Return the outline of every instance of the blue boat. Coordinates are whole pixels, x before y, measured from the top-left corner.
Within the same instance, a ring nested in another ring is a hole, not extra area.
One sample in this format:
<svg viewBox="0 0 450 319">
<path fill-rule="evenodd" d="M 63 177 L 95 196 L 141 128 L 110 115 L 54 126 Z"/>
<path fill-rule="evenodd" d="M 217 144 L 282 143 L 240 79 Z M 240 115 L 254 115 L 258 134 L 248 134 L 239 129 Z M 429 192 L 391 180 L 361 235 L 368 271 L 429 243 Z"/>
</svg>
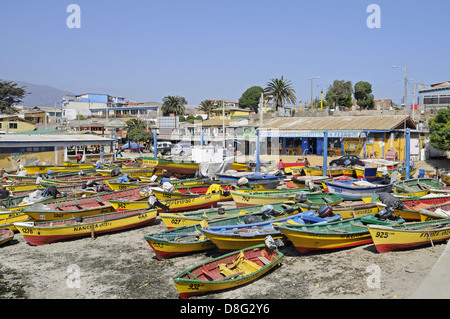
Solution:
<svg viewBox="0 0 450 319">
<path fill-rule="evenodd" d="M 328 192 L 336 194 L 345 199 L 350 200 L 361 200 L 362 197 L 369 197 L 375 194 L 386 192 L 390 192 L 393 187 L 393 183 L 386 183 L 386 178 L 372 178 L 368 179 L 357 179 L 338 181 L 324 181 Z"/>
<path fill-rule="evenodd" d="M 258 244 L 264 243 L 266 237 L 270 236 L 275 240 L 279 239 L 286 240 L 286 238 L 278 229 L 277 224 L 281 223 L 292 222 L 302 224 L 311 224 L 326 223 L 334 221 L 341 220 L 341 216 L 337 215 L 323 218 L 318 216 L 315 211 L 307 211 L 305 212 L 278 219 L 247 224 L 231 225 L 227 225 L 204 227 L 201 230 L 206 237 L 210 240 L 223 252 L 227 252 L 246 248 Z"/>
</svg>

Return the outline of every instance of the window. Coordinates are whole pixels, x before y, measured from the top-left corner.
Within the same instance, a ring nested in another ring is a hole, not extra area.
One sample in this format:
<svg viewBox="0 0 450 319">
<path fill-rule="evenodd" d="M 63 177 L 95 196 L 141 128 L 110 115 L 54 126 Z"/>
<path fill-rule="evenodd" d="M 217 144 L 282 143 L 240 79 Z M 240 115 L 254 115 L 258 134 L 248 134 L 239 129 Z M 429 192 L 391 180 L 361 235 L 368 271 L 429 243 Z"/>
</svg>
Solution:
<svg viewBox="0 0 450 319">
<path fill-rule="evenodd" d="M 423 97 L 423 102 L 425 105 L 442 104 L 450 104 L 450 95 L 427 95 Z"/>
<path fill-rule="evenodd" d="M 18 123 L 9 123 L 9 129 L 18 129 Z"/>
</svg>

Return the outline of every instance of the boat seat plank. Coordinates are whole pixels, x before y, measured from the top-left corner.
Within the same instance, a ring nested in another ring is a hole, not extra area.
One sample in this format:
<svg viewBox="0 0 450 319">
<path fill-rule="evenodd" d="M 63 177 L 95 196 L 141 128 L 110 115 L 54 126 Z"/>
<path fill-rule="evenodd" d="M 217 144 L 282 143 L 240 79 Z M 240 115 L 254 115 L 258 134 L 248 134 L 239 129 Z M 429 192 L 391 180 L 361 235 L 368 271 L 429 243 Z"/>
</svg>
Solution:
<svg viewBox="0 0 450 319">
<path fill-rule="evenodd" d="M 262 256 L 258 256 L 258 258 L 262 263 L 266 265 L 270 263 L 270 262 L 266 257 Z"/>
</svg>

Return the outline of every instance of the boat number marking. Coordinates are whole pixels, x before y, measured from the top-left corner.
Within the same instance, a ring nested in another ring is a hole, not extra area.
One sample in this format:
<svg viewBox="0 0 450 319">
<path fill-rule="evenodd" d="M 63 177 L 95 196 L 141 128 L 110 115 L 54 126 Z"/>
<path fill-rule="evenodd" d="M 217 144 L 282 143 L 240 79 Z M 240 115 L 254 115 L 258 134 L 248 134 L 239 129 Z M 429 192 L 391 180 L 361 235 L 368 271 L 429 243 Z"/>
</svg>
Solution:
<svg viewBox="0 0 450 319">
<path fill-rule="evenodd" d="M 200 284 L 190 284 L 188 288 L 188 289 L 193 290 L 199 290 Z"/>
<path fill-rule="evenodd" d="M 182 219 L 172 219 L 171 222 L 171 224 L 180 224 L 181 220 Z"/>
</svg>

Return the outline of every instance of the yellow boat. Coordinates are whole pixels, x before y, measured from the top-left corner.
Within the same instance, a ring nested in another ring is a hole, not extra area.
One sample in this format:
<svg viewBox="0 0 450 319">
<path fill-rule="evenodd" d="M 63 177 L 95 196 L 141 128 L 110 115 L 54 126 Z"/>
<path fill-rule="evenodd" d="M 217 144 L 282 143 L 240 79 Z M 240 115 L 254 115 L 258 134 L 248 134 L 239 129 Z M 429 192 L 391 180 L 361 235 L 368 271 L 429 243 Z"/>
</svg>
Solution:
<svg viewBox="0 0 450 319">
<path fill-rule="evenodd" d="M 429 245 L 433 245 L 442 242 L 446 242 L 450 237 L 450 219 L 442 219 L 433 221 L 410 223 L 399 225 L 385 226 L 373 225 L 369 226 L 369 231 L 376 248 L 379 253 L 384 253 L 392 251 L 409 249 Z"/>
<path fill-rule="evenodd" d="M 30 191 L 34 191 L 40 189 L 44 189 L 44 186 L 34 183 L 24 183 L 26 184 L 10 185 L 2 185 L 4 186 L 2 187 L 11 192 Z"/>
<path fill-rule="evenodd" d="M 94 168 L 94 165 L 90 164 L 83 164 L 73 163 L 63 162 L 63 165 L 42 165 L 28 166 L 24 166 L 24 170 L 26 170 L 30 176 L 36 173 L 40 173 L 44 174 L 45 172 L 46 174 L 49 169 L 55 173 L 66 172 L 70 172 L 90 169 Z"/>
<path fill-rule="evenodd" d="M 164 205 L 168 206 L 170 209 L 170 211 L 186 211 L 193 210 L 216 207 L 218 202 L 220 201 L 220 194 L 215 193 L 215 194 L 202 195 L 198 195 L 193 197 L 185 198 L 178 198 L 159 201 Z M 147 207 L 149 203 L 140 201 L 114 200 L 110 200 L 109 202 L 116 211 L 134 209 L 141 209 Z M 164 212 L 164 210 L 158 207 L 158 213 Z"/>
<path fill-rule="evenodd" d="M 119 168 L 120 172 L 124 174 L 127 174 L 128 177 L 133 178 L 147 177 L 151 177 L 156 174 L 157 175 L 154 169 L 150 169 L 146 168 L 147 169 L 140 168 L 142 169 L 136 168 Z M 96 173 L 102 176 L 110 176 L 112 171 L 111 169 L 96 169 Z M 118 178 L 116 177 L 112 177 L 116 179 Z"/>
<path fill-rule="evenodd" d="M 0 219 L 0 229 L 6 228 L 10 228 L 13 232 L 18 232 L 17 228 L 14 225 L 14 223 L 18 222 L 22 222 L 31 221 L 33 220 L 29 215 L 21 213 L 21 214 Z"/>
<path fill-rule="evenodd" d="M 199 169 L 199 163 L 194 162 L 190 161 L 180 160 L 169 160 L 160 158 L 150 157 L 143 157 L 143 164 L 147 166 L 154 167 L 160 170 L 164 170 L 164 169 L 173 174 L 188 175 L 194 175 Z"/>
<path fill-rule="evenodd" d="M 64 200 L 54 201 L 48 202 L 44 204 L 38 204 L 29 206 L 23 209 L 22 212 L 30 216 L 37 221 L 48 221 L 66 219 L 78 216 L 90 216 L 108 213 L 114 211 L 114 208 L 110 205 L 109 200 L 116 198 L 122 198 L 130 200 L 142 201 L 146 202 L 148 198 L 148 193 L 144 193 L 140 188 L 135 189 L 116 192 L 109 192 L 81 198 L 72 198 Z"/>
<path fill-rule="evenodd" d="M 14 224 L 26 240 L 33 245 L 40 245 L 77 238 L 118 231 L 150 225 L 157 219 L 157 211 L 154 209 L 150 210 L 147 208 L 142 210 L 114 212 L 94 216 L 90 216 L 81 218 L 77 217 L 69 219 L 46 222 L 21 222 Z"/>
<path fill-rule="evenodd" d="M 323 169 L 318 167 L 319 168 L 313 167 L 302 167 L 303 171 L 306 176 L 323 176 Z M 334 177 L 343 175 L 343 171 L 342 168 L 328 168 L 327 171 L 327 176 L 329 176 Z M 296 175 L 294 175 L 294 169 L 293 172 L 292 172 L 295 178 Z"/>
<path fill-rule="evenodd" d="M 341 216 L 343 220 L 357 217 L 368 214 L 372 214 L 374 215 L 378 213 L 381 207 L 376 204 L 378 203 L 367 203 L 361 204 L 359 203 L 355 205 L 337 205 L 332 207 L 332 212 Z M 320 206 L 316 206 L 305 204 L 300 203 L 296 205 L 304 212 L 311 210 L 318 212 Z"/>
</svg>

